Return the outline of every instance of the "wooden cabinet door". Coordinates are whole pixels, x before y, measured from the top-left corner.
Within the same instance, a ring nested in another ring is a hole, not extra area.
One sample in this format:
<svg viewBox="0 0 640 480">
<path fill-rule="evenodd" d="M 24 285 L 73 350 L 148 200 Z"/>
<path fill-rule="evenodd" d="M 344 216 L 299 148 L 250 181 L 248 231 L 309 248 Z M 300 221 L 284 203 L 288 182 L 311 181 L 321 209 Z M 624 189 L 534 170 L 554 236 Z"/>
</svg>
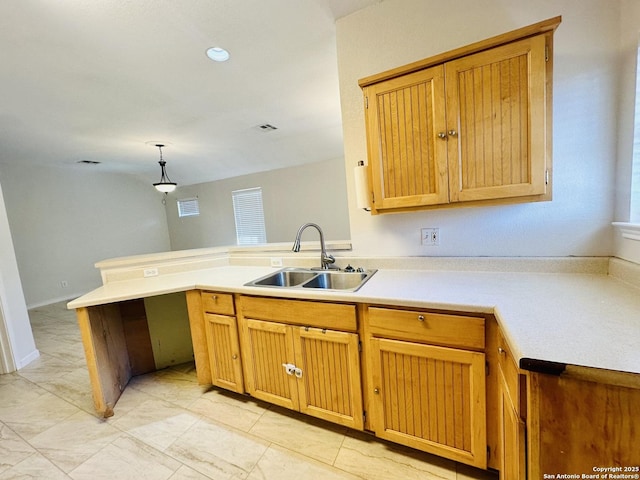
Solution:
<svg viewBox="0 0 640 480">
<path fill-rule="evenodd" d="M 211 372 L 212 384 L 227 389 L 240 393 L 244 393 L 243 379 L 237 328 L 235 317 L 206 313 L 205 318 L 205 328 Z"/>
<path fill-rule="evenodd" d="M 291 409 L 299 410 L 296 376 L 288 374 L 284 364 L 294 364 L 295 359 L 291 328 L 285 324 L 247 319 L 243 320 L 243 362 L 247 392 L 257 398 Z"/>
<path fill-rule="evenodd" d="M 485 354 L 481 353 L 385 339 L 373 338 L 371 342 L 372 394 L 372 413 L 371 424 L 377 436 L 481 468 L 486 468 L 487 456 L 486 447 Z"/>
<path fill-rule="evenodd" d="M 437 136 L 445 131 L 444 70 L 441 65 L 371 85 L 365 88 L 368 155 L 374 198 L 372 211 L 439 204 L 448 202 L 446 141 Z"/>
<path fill-rule="evenodd" d="M 526 479 L 526 427 L 525 423 L 521 418 L 514 402 L 510 397 L 508 386 L 501 368 L 500 367 L 499 372 L 500 381 L 499 392 L 500 397 L 499 402 L 500 416 L 499 420 L 500 428 L 500 480 L 506 480 L 517 479 L 522 480 Z"/>
<path fill-rule="evenodd" d="M 302 327 L 293 327 L 293 332 L 296 364 L 303 372 L 298 381 L 298 393 L 301 412 L 356 429 L 363 430 L 363 414 L 357 334 Z"/>
<path fill-rule="evenodd" d="M 447 132 L 456 132 L 448 136 L 449 195 L 451 202 L 483 200 L 546 194 L 547 149 L 547 139 L 546 66 L 546 36 L 539 35 L 445 63 L 447 122 Z"/>
</svg>

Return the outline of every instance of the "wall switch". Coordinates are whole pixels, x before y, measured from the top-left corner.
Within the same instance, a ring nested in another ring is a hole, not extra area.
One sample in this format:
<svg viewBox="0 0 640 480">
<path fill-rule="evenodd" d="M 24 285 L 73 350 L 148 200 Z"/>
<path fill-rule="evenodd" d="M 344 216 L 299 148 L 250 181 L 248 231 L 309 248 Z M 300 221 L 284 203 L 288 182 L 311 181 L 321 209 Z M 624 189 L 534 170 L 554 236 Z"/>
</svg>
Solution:
<svg viewBox="0 0 640 480">
<path fill-rule="evenodd" d="M 283 262 L 281 257 L 271 257 L 270 262 L 272 267 L 281 267 L 283 266 Z"/>
<path fill-rule="evenodd" d="M 145 278 L 150 277 L 157 276 L 158 274 L 158 269 L 156 268 L 147 268 L 143 270 L 143 275 Z"/>
<path fill-rule="evenodd" d="M 63 288 L 68 288 L 69 286 L 69 285 L 68 281 L 63 280 L 60 282 L 60 286 Z"/>
<path fill-rule="evenodd" d="M 440 243 L 440 239 L 439 228 L 421 228 L 421 244 L 427 246 L 438 246 Z"/>
</svg>

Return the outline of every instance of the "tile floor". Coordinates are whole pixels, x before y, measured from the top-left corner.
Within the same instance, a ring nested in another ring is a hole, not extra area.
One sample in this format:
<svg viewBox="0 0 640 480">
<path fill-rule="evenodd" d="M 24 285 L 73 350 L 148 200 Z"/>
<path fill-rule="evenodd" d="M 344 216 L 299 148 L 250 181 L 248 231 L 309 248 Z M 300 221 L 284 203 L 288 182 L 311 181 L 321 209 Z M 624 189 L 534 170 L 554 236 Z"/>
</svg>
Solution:
<svg viewBox="0 0 640 480">
<path fill-rule="evenodd" d="M 193 365 L 182 365 L 132 379 L 115 408 L 115 416 L 105 420 L 95 416 L 82 346 L 74 312 L 67 311 L 63 302 L 29 311 L 40 358 L 20 371 L 0 376 L 0 479 L 149 479 L 194 480 L 198 479 L 301 480 L 386 480 L 390 479 L 495 480 L 497 476 L 430 455 L 375 439 L 368 435 L 316 420 L 242 396 L 197 385 Z"/>
</svg>

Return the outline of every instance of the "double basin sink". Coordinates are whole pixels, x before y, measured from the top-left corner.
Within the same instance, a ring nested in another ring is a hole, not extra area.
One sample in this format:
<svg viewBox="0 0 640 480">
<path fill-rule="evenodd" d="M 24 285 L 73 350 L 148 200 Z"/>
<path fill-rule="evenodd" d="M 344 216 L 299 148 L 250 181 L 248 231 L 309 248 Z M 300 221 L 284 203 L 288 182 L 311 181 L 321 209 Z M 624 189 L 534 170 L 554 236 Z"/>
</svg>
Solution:
<svg viewBox="0 0 640 480">
<path fill-rule="evenodd" d="M 353 292 L 359 289 L 377 270 L 352 271 L 338 270 L 319 270 L 299 268 L 284 268 L 280 270 L 247 283 L 245 286 L 250 286 L 284 288 L 300 288 L 330 290 L 349 291 Z"/>
</svg>

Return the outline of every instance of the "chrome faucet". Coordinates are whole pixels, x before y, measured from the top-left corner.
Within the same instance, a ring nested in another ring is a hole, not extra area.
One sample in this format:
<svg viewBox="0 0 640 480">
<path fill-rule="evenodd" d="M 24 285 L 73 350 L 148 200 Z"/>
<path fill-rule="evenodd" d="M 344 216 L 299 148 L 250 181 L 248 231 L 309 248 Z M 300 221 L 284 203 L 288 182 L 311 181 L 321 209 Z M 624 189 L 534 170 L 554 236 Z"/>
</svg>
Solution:
<svg viewBox="0 0 640 480">
<path fill-rule="evenodd" d="M 304 230 L 308 227 L 313 227 L 317 229 L 319 233 L 320 238 L 321 250 L 321 269 L 332 269 L 337 267 L 333 265 L 335 262 L 335 258 L 331 255 L 327 255 L 325 244 L 323 232 L 319 225 L 312 223 L 306 223 L 300 227 L 296 235 L 293 246 L 292 251 L 295 252 L 299 252 L 300 250 L 301 236 Z"/>
</svg>

